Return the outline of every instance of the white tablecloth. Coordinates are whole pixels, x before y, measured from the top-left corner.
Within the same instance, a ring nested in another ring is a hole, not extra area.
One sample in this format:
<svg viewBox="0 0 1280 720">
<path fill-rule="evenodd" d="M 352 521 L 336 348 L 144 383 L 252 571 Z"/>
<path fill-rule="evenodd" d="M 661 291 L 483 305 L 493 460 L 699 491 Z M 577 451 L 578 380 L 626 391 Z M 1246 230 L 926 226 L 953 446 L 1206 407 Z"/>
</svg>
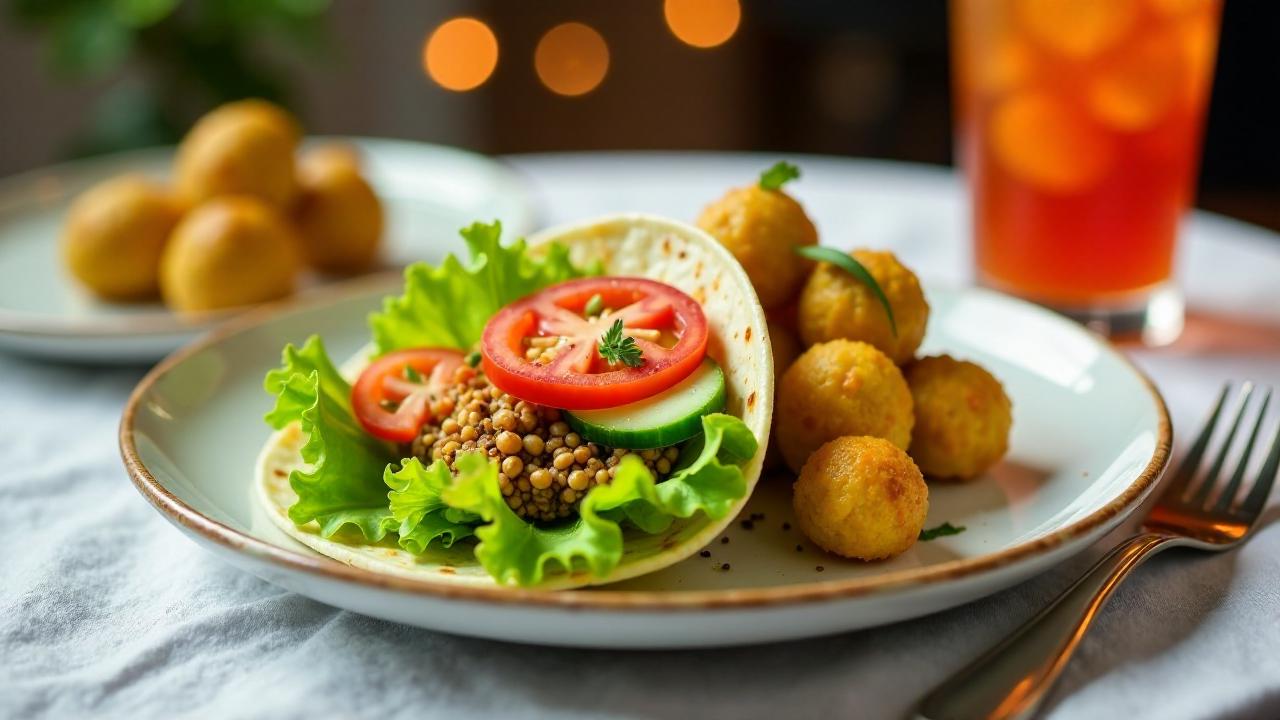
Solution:
<svg viewBox="0 0 1280 720">
<path fill-rule="evenodd" d="M 289 593 L 224 565 L 181 537 L 135 493 L 120 465 L 114 439 L 119 410 L 141 370 L 58 366 L 0 355 L 0 717 L 317 717 L 699 717 L 703 718 L 898 717 L 930 686 L 1031 615 L 1082 570 L 1100 549 L 1004 593 L 925 619 L 825 639 L 742 649 L 690 652 L 592 652 L 517 646 L 430 633 L 342 612 Z M 1280 528 L 1272 523 L 1242 550 L 1222 555 L 1169 554 L 1155 559 L 1118 592 L 1072 663 L 1048 709 L 1054 718 L 1135 718 L 1280 717 Z M 1231 344 L 1137 354 L 1165 392 L 1179 431 L 1191 432 L 1225 378 L 1250 378 L 1280 386 L 1280 237 L 1221 219 L 1198 217 L 1190 225 L 1182 257 L 1193 307 L 1251 318 L 1272 330 Z M 793 192 L 807 205 L 827 244 L 891 246 L 931 282 L 963 282 L 967 275 L 961 194 L 946 172 L 832 159 L 807 159 Z M 749 181 L 772 157 L 567 155 L 515 158 L 542 195 L 548 224 L 615 210 L 646 210 L 688 219 L 729 184 Z"/>
</svg>

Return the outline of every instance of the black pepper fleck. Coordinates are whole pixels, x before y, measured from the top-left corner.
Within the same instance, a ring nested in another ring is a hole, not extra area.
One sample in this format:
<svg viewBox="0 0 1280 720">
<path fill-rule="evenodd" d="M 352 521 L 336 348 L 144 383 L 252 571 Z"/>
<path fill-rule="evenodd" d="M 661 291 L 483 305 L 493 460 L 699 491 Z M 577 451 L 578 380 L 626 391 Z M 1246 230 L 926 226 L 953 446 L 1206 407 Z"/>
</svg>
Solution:
<svg viewBox="0 0 1280 720">
<path fill-rule="evenodd" d="M 711 554 L 709 550 L 703 550 L 699 553 L 701 557 L 706 558 L 710 558 Z"/>
<path fill-rule="evenodd" d="M 803 552 L 803 546 L 799 544 L 798 543 L 795 547 L 796 552 Z"/>
<path fill-rule="evenodd" d="M 788 531 L 792 528 L 791 527 L 790 523 L 786 522 L 784 522 L 781 527 L 783 531 Z"/>
<path fill-rule="evenodd" d="M 818 572 L 822 572 L 826 569 L 823 566 L 819 565 L 820 566 L 816 566 L 815 570 Z"/>
<path fill-rule="evenodd" d="M 726 571 L 730 570 L 730 564 L 728 563 L 723 563 L 720 567 L 721 571 Z"/>
<path fill-rule="evenodd" d="M 765 514 L 761 513 L 753 513 L 749 516 L 751 520 L 756 521 L 764 520 L 766 518 Z"/>
<path fill-rule="evenodd" d="M 754 522 L 749 519 L 740 521 L 740 525 L 743 529 L 748 531 L 753 530 L 754 526 Z"/>
<path fill-rule="evenodd" d="M 720 539 L 721 544 L 728 544 L 730 541 L 728 536 L 725 536 Z"/>
</svg>

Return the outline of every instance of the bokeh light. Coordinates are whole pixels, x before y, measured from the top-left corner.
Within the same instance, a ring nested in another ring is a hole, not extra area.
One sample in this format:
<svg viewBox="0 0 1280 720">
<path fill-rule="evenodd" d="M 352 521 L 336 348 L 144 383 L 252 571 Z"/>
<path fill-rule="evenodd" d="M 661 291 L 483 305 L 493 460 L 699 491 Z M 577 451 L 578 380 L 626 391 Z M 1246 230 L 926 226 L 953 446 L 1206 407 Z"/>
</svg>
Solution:
<svg viewBox="0 0 1280 720">
<path fill-rule="evenodd" d="M 443 88 L 459 92 L 471 90 L 480 86 L 492 75 L 498 60 L 498 43 L 493 31 L 484 23 L 471 17 L 457 17 L 444 22 L 432 32 L 424 44 L 423 53 L 423 65 L 428 76 Z"/>
<path fill-rule="evenodd" d="M 557 94 L 568 96 L 576 96 L 590 92 L 603 81 L 609 67 L 609 50 L 604 38 L 593 28 L 579 22 L 567 22 L 554 27 L 544 34 L 537 44 L 534 61 L 536 73 L 546 87 Z"/>
<path fill-rule="evenodd" d="M 741 17 L 741 8 L 738 0 L 664 0 L 664 14 L 667 25 L 677 38 L 689 45 L 700 48 L 711 48 L 723 44 L 733 36 L 739 25 Z"/>
</svg>

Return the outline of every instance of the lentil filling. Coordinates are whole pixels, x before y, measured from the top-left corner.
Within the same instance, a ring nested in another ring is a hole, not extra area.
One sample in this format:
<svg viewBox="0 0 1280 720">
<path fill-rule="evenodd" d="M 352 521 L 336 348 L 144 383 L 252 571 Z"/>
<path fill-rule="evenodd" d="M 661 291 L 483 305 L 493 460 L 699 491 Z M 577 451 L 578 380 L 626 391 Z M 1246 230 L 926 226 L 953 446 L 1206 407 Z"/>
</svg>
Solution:
<svg viewBox="0 0 1280 720">
<path fill-rule="evenodd" d="M 431 403 L 432 417 L 445 417 L 439 424 L 428 423 L 409 447 L 409 453 L 427 464 L 442 458 L 452 471 L 458 454 L 480 451 L 499 462 L 498 483 L 509 507 L 525 520 L 551 522 L 576 514 L 578 504 L 593 486 L 610 483 L 622 458 L 631 453 L 639 456 L 659 482 L 669 475 L 680 453 L 677 447 L 640 450 L 609 448 L 584 440 L 563 421 L 559 410 L 519 400 L 491 385 L 483 374 L 466 365 L 456 370 L 451 388 Z"/>
</svg>

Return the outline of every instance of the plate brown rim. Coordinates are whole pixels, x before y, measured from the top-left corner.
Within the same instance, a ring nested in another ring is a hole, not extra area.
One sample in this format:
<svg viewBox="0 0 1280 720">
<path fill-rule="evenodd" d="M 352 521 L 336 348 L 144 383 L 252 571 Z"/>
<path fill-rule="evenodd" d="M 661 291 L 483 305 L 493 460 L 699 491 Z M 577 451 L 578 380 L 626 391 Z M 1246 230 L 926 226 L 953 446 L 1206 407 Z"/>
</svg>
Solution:
<svg viewBox="0 0 1280 720">
<path fill-rule="evenodd" d="M 226 339 L 270 321 L 280 313 L 297 307 L 288 302 L 263 306 L 238 317 L 169 355 L 145 375 L 130 395 L 122 415 L 118 437 L 123 464 L 137 490 L 172 523 L 207 540 L 253 558 L 329 580 L 447 600 L 473 601 L 549 609 L 637 611 L 673 611 L 748 608 L 835 600 L 880 593 L 993 571 L 1054 549 L 1079 538 L 1132 510 L 1144 499 L 1169 463 L 1173 428 L 1164 399 L 1149 377 L 1122 353 L 1095 332 L 1073 325 L 1130 369 L 1150 394 L 1158 413 L 1157 443 L 1145 468 L 1121 494 L 1101 508 L 1053 532 L 994 553 L 868 577 L 763 588 L 667 592 L 590 589 L 555 591 L 517 588 L 459 586 L 430 580 L 387 575 L 344 564 L 315 553 L 291 550 L 251 536 L 200 513 L 164 487 L 148 470 L 137 451 L 134 435 L 135 417 L 144 397 L 159 380 L 186 359 Z M 355 299 L 364 294 L 353 290 L 309 305 L 306 309 Z M 1055 322 L 1071 323 L 1052 312 L 1001 294 L 1000 298 L 1025 305 Z M 966 288 L 965 292 L 996 293 L 978 288 Z"/>
</svg>

